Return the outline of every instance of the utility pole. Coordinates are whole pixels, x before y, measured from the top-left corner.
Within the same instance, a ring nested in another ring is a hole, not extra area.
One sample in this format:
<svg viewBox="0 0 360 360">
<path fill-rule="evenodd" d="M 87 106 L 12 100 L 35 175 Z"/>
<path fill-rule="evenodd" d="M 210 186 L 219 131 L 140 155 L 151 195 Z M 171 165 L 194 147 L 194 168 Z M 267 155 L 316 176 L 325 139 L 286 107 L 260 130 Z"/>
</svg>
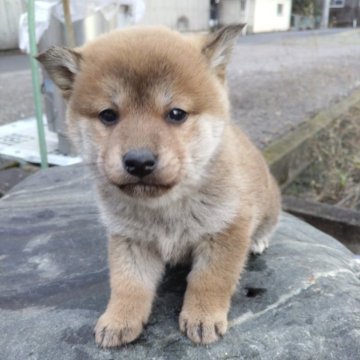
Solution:
<svg viewBox="0 0 360 360">
<path fill-rule="evenodd" d="M 330 0 L 323 0 L 322 16 L 321 23 L 321 28 L 323 29 L 327 29 L 329 24 L 330 6 Z"/>
<path fill-rule="evenodd" d="M 71 0 L 63 0 L 62 3 L 63 3 L 63 7 L 65 23 L 67 38 L 67 44 L 65 44 L 73 49 L 76 45 L 75 40 L 75 36 L 71 15 L 70 4 Z"/>
</svg>

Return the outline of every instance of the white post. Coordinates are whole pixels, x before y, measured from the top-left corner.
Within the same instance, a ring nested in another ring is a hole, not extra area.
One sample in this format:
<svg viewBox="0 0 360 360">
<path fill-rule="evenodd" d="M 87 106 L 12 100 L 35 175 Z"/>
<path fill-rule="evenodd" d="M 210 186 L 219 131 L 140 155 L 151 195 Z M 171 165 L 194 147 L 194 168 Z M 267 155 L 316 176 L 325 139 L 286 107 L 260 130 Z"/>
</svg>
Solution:
<svg viewBox="0 0 360 360">
<path fill-rule="evenodd" d="M 328 27 L 329 22 L 330 6 L 330 0 L 323 0 L 322 17 L 321 24 L 321 28 L 323 29 L 327 29 Z"/>
</svg>

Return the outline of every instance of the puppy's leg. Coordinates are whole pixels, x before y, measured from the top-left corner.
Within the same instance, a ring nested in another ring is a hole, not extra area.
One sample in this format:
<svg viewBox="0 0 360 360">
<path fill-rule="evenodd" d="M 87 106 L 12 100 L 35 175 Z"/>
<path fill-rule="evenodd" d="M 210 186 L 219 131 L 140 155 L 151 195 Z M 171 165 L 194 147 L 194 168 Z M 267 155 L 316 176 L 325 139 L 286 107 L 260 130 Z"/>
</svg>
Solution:
<svg viewBox="0 0 360 360">
<path fill-rule="evenodd" d="M 263 253 L 269 246 L 269 242 L 275 230 L 278 221 L 279 213 L 279 209 L 278 211 L 268 215 L 264 217 L 263 221 L 261 222 L 256 230 L 252 236 L 251 252 L 255 255 L 259 255 Z"/>
<path fill-rule="evenodd" d="M 274 229 L 275 229 L 276 220 L 272 221 L 270 220 L 272 219 L 265 218 L 261 224 L 258 227 L 255 232 L 252 236 L 251 252 L 255 255 L 259 255 L 265 251 L 268 248 L 270 239 Z"/>
<path fill-rule="evenodd" d="M 100 317 L 95 328 L 95 339 L 97 344 L 102 347 L 113 347 L 122 345 L 133 341 L 141 334 L 143 327 L 147 322 L 151 311 L 152 304 L 158 281 L 163 273 L 164 265 L 158 256 L 145 247 L 140 247 L 135 243 L 128 239 L 116 236 L 111 236 L 109 246 L 109 259 L 111 294 L 110 299 L 105 313 Z"/>
<path fill-rule="evenodd" d="M 240 273 L 244 266 L 247 256 L 250 244 L 249 227 L 245 221 L 237 221 L 229 230 L 216 236 L 206 240 L 196 249 L 194 256 L 194 263 L 193 268 L 188 277 L 188 284 L 179 321 L 180 325 L 180 330 L 188 336 L 193 342 L 207 344 L 215 341 L 227 331 L 227 316 L 230 305 L 231 297 L 235 289 Z"/>
<path fill-rule="evenodd" d="M 269 191 L 267 194 L 269 197 L 268 202 L 267 200 L 268 205 L 264 207 L 265 211 L 263 215 L 262 220 L 258 225 L 252 237 L 251 252 L 256 255 L 263 253 L 269 246 L 269 242 L 274 232 L 279 219 L 280 212 L 281 206 L 281 197 L 279 189 L 273 177 L 270 177 L 270 186 Z"/>
<path fill-rule="evenodd" d="M 257 238 L 254 239 L 251 246 L 251 253 L 255 255 L 259 255 L 261 254 L 268 248 L 270 239 L 271 237 L 271 233 L 267 234 L 269 235 L 265 235 L 261 237 Z"/>
</svg>

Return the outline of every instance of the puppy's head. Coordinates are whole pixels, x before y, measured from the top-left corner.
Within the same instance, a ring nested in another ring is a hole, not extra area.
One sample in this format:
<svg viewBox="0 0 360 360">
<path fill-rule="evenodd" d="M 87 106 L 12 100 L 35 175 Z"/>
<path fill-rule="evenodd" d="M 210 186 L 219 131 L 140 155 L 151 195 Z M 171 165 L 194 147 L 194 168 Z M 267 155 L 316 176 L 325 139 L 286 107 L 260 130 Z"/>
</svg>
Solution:
<svg viewBox="0 0 360 360">
<path fill-rule="evenodd" d="M 70 135 L 85 161 L 95 168 L 99 178 L 116 185 L 120 192 L 134 198 L 157 197 L 196 186 L 208 172 L 207 167 L 215 155 L 221 141 L 224 127 L 229 118 L 229 110 L 225 82 L 225 72 L 231 49 L 243 26 L 233 25 L 207 36 L 186 36 L 162 27 L 142 27 L 113 32 L 97 39 L 81 48 L 73 50 L 54 46 L 37 57 L 61 91 L 68 105 L 67 120 Z"/>
</svg>

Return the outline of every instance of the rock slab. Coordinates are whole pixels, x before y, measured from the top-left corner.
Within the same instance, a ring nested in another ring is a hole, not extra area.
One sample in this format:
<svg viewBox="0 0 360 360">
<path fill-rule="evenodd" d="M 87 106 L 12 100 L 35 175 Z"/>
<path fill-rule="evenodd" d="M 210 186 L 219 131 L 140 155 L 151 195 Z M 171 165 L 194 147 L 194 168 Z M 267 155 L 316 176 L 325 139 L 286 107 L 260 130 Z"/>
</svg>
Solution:
<svg viewBox="0 0 360 360">
<path fill-rule="evenodd" d="M 141 336 L 135 343 L 117 350 L 103 350 L 96 347 L 92 333 L 95 322 L 104 309 L 109 295 L 105 232 L 98 220 L 98 214 L 88 177 L 82 165 L 40 171 L 26 180 L 0 200 L 0 360 L 19 359 L 68 360 L 105 359 L 260 359 L 264 360 L 285 359 L 360 359 L 360 262 L 356 257 L 336 240 L 289 215 L 284 214 L 268 251 L 261 256 L 251 257 L 233 299 L 230 314 L 230 329 L 221 341 L 208 347 L 196 346 L 180 334 L 177 323 L 186 284 L 186 268 L 168 269 L 158 292 L 150 322 Z"/>
</svg>

